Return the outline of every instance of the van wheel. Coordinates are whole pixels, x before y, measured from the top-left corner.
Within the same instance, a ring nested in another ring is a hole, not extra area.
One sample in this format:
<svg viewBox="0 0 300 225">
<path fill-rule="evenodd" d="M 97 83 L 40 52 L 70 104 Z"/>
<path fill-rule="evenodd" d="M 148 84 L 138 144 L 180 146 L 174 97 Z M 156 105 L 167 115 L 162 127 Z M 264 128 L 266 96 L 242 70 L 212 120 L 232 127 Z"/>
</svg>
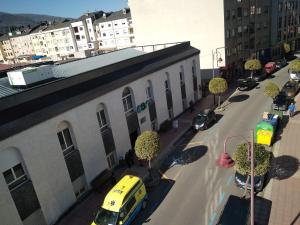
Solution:
<svg viewBox="0 0 300 225">
<path fill-rule="evenodd" d="M 147 206 L 147 200 L 144 200 L 142 204 L 142 209 L 144 210 Z"/>
</svg>

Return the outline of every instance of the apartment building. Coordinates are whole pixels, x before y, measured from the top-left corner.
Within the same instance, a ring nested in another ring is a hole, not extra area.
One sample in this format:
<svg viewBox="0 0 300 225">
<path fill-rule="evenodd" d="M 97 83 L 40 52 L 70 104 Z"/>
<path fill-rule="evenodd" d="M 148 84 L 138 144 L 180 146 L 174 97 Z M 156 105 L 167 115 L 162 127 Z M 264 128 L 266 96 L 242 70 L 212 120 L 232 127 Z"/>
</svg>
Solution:
<svg viewBox="0 0 300 225">
<path fill-rule="evenodd" d="M 300 0 L 295 1 L 285 0 L 272 0 L 272 21 L 271 40 L 271 44 L 273 47 L 273 55 L 279 55 L 283 53 L 283 49 L 282 47 L 283 43 L 287 43 L 292 51 L 300 48 Z"/>
<path fill-rule="evenodd" d="M 187 107 L 186 102 L 197 100 L 201 98 L 200 86 L 201 82 L 199 59 L 199 50 L 186 43 L 167 45 L 170 47 L 153 46 L 152 51 L 143 51 L 142 47 L 125 49 L 60 65 L 51 65 L 33 69 L 29 68 L 21 70 L 19 74 L 24 72 L 24 78 L 33 74 L 36 79 L 49 79 L 51 75 L 55 78 L 55 82 L 46 82 L 42 85 L 36 85 L 30 81 L 31 88 L 26 90 L 18 88 L 21 84 L 19 79 L 14 79 L 14 73 L 10 73 L 10 79 L 1 77 L 0 84 L 0 207 L 1 223 L 17 225 L 37 225 L 52 224 L 87 191 L 91 188 L 91 181 L 106 168 L 112 168 L 118 164 L 118 159 L 123 156 L 128 150 L 133 148 L 137 136 L 145 130 L 158 129 L 161 123 L 182 113 Z"/>
<path fill-rule="evenodd" d="M 127 47 L 131 47 L 135 45 L 130 9 L 125 9 L 110 13 L 103 13 L 103 16 L 94 22 L 94 26 L 96 27 L 97 36 L 98 36 L 97 40 L 99 41 L 99 50 L 107 51 L 110 50 L 121 49 Z"/>
<path fill-rule="evenodd" d="M 38 26 L 31 30 L 30 34 L 30 38 L 32 42 L 32 45 L 34 49 L 35 54 L 43 56 L 49 54 L 49 53 L 46 41 L 45 40 L 45 35 L 43 31 L 44 30 L 49 26 L 46 24 L 42 24 Z"/>
<path fill-rule="evenodd" d="M 5 62 L 14 63 L 15 61 L 15 53 L 14 53 L 12 45 L 10 39 L 9 35 L 3 35 L 1 36 L 0 37 L 0 41 L 2 50 L 2 54 Z"/>
<path fill-rule="evenodd" d="M 87 13 L 82 16 L 78 19 L 71 22 L 71 26 L 73 30 L 74 35 L 77 48 L 76 51 L 93 50 L 98 48 L 98 43 L 96 39 L 95 28 L 94 30 L 93 22 L 97 19 L 101 17 L 103 13 L 102 11 L 98 11 L 100 12 L 88 13 Z"/>
<path fill-rule="evenodd" d="M 10 40 L 15 56 L 17 60 L 22 60 L 22 58 L 26 57 L 30 57 L 35 54 L 35 53 L 31 40 L 30 36 L 29 35 L 30 31 L 29 29 L 24 32 L 17 32 L 16 35 L 14 35 L 10 36 Z"/>
<path fill-rule="evenodd" d="M 214 0 L 210 1 L 196 0 L 179 0 L 175 2 L 170 0 L 160 1 L 156 0 L 149 2 L 150 1 L 129 0 L 129 8 L 130 6 L 135 31 L 136 45 L 189 40 L 193 45 L 201 50 L 201 68 L 203 77 L 210 77 L 218 73 L 216 69 L 222 68 L 232 75 L 242 73 L 243 61 L 249 58 L 255 57 L 267 62 L 274 54 L 272 49 L 278 44 L 277 41 L 271 44 L 272 29 L 272 19 L 276 18 L 274 5 L 276 1 L 266 0 L 227 0 L 222 1 Z"/>
<path fill-rule="evenodd" d="M 76 50 L 76 45 L 74 37 L 72 33 L 71 25 L 71 21 L 64 21 L 66 22 L 56 23 L 54 24 L 49 26 L 45 29 L 43 31 L 44 42 L 46 43 L 47 47 L 47 52 L 48 50 L 47 56 L 51 57 L 51 59 L 56 61 L 59 60 L 65 59 L 73 55 L 74 57 L 74 54 L 73 54 Z"/>
</svg>

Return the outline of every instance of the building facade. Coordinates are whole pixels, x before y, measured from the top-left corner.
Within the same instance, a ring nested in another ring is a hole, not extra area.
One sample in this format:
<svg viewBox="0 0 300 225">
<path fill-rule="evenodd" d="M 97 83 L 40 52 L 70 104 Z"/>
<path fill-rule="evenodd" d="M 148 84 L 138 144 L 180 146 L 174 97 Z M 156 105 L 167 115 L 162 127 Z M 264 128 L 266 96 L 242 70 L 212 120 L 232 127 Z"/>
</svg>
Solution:
<svg viewBox="0 0 300 225">
<path fill-rule="evenodd" d="M 57 81 L 34 87 L 27 91 L 19 91 L 18 96 L 9 91 L 10 86 L 2 87 L 2 95 L 0 99 L 0 139 L 1 143 L 0 152 L 0 211 L 1 223 L 19 225 L 52 224 L 87 191 L 91 188 L 90 182 L 106 168 L 113 168 L 129 149 L 134 148 L 134 143 L 138 135 L 145 130 L 158 129 L 160 124 L 181 114 L 186 108 L 186 102 L 199 100 L 202 96 L 200 91 L 201 81 L 199 58 L 199 50 L 191 47 L 189 43 L 182 43 L 157 51 L 147 53 L 138 49 L 126 49 L 65 64 L 50 67 Z M 5 83 L 6 78 L 2 78 L 1 84 Z"/>
<path fill-rule="evenodd" d="M 132 25 L 132 21 L 130 11 L 130 9 L 125 9 L 111 13 L 104 13 L 103 16 L 94 22 L 94 26 L 96 27 L 97 36 L 98 36 L 97 40 L 99 41 L 99 50 L 104 50 L 104 51 L 108 50 L 123 49 L 121 48 L 131 47 L 135 45 L 134 34 Z"/>
<path fill-rule="evenodd" d="M 28 32 L 25 33 L 19 34 L 18 34 L 14 36 L 11 36 L 10 39 L 13 50 L 17 59 L 20 58 L 21 60 L 22 56 L 27 56 L 25 55 L 31 56 L 35 54 L 33 46 Z"/>
<path fill-rule="evenodd" d="M 1 46 L 2 50 L 2 54 L 5 62 L 14 63 L 15 61 L 15 55 L 12 44 L 11 43 L 10 39 L 8 35 L 4 35 L 0 37 Z"/>
</svg>

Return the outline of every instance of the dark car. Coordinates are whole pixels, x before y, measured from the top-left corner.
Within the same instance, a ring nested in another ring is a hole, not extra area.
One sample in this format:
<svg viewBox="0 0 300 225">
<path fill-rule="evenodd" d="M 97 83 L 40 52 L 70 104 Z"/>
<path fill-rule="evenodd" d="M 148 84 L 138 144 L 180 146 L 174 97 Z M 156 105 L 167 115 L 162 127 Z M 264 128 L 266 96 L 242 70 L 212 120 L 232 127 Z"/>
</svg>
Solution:
<svg viewBox="0 0 300 225">
<path fill-rule="evenodd" d="M 204 111 L 200 113 L 195 117 L 193 119 L 193 124 L 192 122 L 193 129 L 197 131 L 198 130 L 203 130 L 207 129 L 209 125 L 216 121 L 216 116 L 213 110 L 209 109 L 205 109 Z"/>
<path fill-rule="evenodd" d="M 249 90 L 256 86 L 257 83 L 256 82 L 253 78 L 249 77 L 245 79 L 239 79 L 237 80 L 238 84 L 238 90 L 242 90 L 241 91 L 245 90 Z"/>
<path fill-rule="evenodd" d="M 260 69 L 262 70 L 257 70 L 253 72 L 253 79 L 256 81 L 260 81 L 264 80 L 267 76 L 267 75 L 264 69 Z"/>
<path fill-rule="evenodd" d="M 218 221 L 215 225 L 248 225 L 250 212 L 250 203 L 249 199 L 242 198 L 238 196 L 232 195 L 230 195 L 226 203 Z"/>
<path fill-rule="evenodd" d="M 282 92 L 284 92 L 288 98 L 292 98 L 296 96 L 295 95 L 298 93 L 299 87 L 299 83 L 295 81 L 287 81 L 283 87 L 282 90 Z"/>
<path fill-rule="evenodd" d="M 275 60 L 276 66 L 277 67 L 275 68 L 280 69 L 284 67 L 288 64 L 286 59 L 284 58 L 276 61 Z"/>
<path fill-rule="evenodd" d="M 290 102 L 288 98 L 287 99 L 287 95 L 283 92 L 281 92 L 274 98 L 273 102 L 272 107 L 274 110 L 286 111 Z"/>
<path fill-rule="evenodd" d="M 265 179 L 266 175 L 262 176 L 254 176 L 254 192 L 259 192 L 263 190 L 264 186 Z M 235 174 L 235 181 L 236 185 L 242 189 L 245 189 L 245 185 L 247 180 L 247 176 L 241 174 L 237 172 Z M 248 190 L 251 190 L 251 179 L 249 176 L 249 181 L 247 187 Z"/>
</svg>

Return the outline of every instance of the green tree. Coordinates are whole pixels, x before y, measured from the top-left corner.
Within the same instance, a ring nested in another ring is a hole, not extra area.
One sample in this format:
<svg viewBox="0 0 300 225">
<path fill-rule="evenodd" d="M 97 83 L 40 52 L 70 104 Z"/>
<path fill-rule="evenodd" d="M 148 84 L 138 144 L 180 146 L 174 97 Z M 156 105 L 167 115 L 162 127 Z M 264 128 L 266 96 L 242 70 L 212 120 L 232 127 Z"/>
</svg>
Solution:
<svg viewBox="0 0 300 225">
<path fill-rule="evenodd" d="M 291 71 L 296 73 L 300 72 L 300 60 L 295 60 L 291 62 L 289 68 Z"/>
<path fill-rule="evenodd" d="M 255 143 L 254 146 L 254 165 L 255 163 L 254 171 L 254 175 L 257 176 L 261 176 L 266 174 L 270 168 L 270 152 L 266 150 L 264 146 Z M 237 172 L 241 174 L 247 176 L 245 175 L 250 176 L 251 174 L 251 169 L 250 160 L 248 160 L 248 144 L 244 143 L 245 144 L 239 144 L 233 155 L 233 160 L 235 161 L 235 165 L 234 167 Z"/>
<path fill-rule="evenodd" d="M 273 98 L 273 99 L 278 95 L 279 91 L 280 91 L 278 86 L 274 83 L 272 82 L 268 82 L 266 86 L 264 91 L 267 96 Z"/>
<path fill-rule="evenodd" d="M 249 59 L 251 60 L 247 60 L 244 65 L 245 70 L 250 70 L 251 72 L 251 79 L 253 76 L 253 72 L 257 70 L 260 70 L 262 67 L 261 62 L 259 60 L 255 59 Z"/>
<path fill-rule="evenodd" d="M 154 131 L 144 131 L 137 139 L 135 143 L 135 150 L 136 156 L 140 159 L 144 160 L 148 160 L 149 165 L 149 169 L 151 169 L 151 161 L 158 153 L 160 149 L 160 142 L 158 133 Z"/>
<path fill-rule="evenodd" d="M 218 107 L 220 107 L 220 100 L 221 94 L 225 92 L 228 88 L 228 86 L 226 80 L 223 78 L 222 78 L 216 77 L 218 78 L 214 78 L 210 80 L 209 85 L 209 91 L 213 94 L 219 95 L 218 96 L 219 98 L 218 103 Z"/>
<path fill-rule="evenodd" d="M 290 44 L 286 43 L 285 44 L 284 42 L 283 47 L 285 53 L 289 53 L 291 51 Z"/>
</svg>

